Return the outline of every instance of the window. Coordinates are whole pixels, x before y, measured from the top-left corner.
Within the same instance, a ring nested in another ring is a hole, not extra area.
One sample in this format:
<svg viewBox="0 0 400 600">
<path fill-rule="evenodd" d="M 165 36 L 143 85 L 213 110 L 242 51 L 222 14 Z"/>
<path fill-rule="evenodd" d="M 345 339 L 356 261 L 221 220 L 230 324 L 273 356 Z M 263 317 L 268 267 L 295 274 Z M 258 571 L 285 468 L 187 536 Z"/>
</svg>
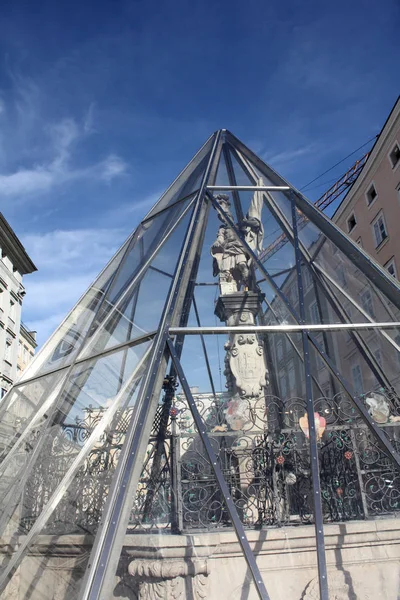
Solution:
<svg viewBox="0 0 400 600">
<path fill-rule="evenodd" d="M 375 238 L 376 246 L 377 248 L 388 236 L 384 219 L 383 215 L 381 212 L 375 220 L 372 225 Z"/>
<path fill-rule="evenodd" d="M 311 304 L 309 308 L 310 312 L 310 317 L 311 323 L 316 324 L 320 323 L 320 318 L 319 311 L 318 307 L 317 302 L 315 302 Z"/>
<path fill-rule="evenodd" d="M 349 233 L 353 230 L 356 225 L 356 219 L 354 213 L 348 218 L 347 223 L 348 231 Z"/>
<path fill-rule="evenodd" d="M 5 395 L 7 393 L 7 389 L 3 388 L 1 388 L 0 395 L 1 400 Z"/>
<path fill-rule="evenodd" d="M 374 184 L 372 183 L 367 190 L 366 194 L 365 194 L 368 206 L 370 206 L 374 201 L 377 197 L 378 195 Z"/>
<path fill-rule="evenodd" d="M 356 241 L 357 244 L 361 247 L 363 247 L 361 235 Z"/>
<path fill-rule="evenodd" d="M 361 395 L 363 392 L 363 383 L 361 369 L 359 365 L 355 365 L 354 367 L 353 365 L 351 372 L 352 372 L 352 376 L 354 388 L 354 390 L 357 395 Z"/>
<path fill-rule="evenodd" d="M 393 147 L 389 154 L 389 158 L 392 168 L 395 168 L 400 161 L 400 147 L 398 142 L 396 142 Z"/>
<path fill-rule="evenodd" d="M 11 357 L 12 345 L 12 341 L 10 338 L 6 340 L 5 353 L 4 357 L 7 362 L 11 363 Z"/>
<path fill-rule="evenodd" d="M 389 273 L 391 275 L 396 278 L 397 276 L 396 268 L 395 263 L 394 257 L 393 257 L 384 265 L 387 270 Z"/>
<path fill-rule="evenodd" d="M 10 302 L 10 315 L 9 315 L 11 320 L 15 323 L 16 321 L 16 307 L 15 302 L 11 301 Z"/>
<path fill-rule="evenodd" d="M 375 318 L 374 308 L 372 296 L 371 292 L 369 289 L 365 289 L 360 295 L 362 306 L 369 316 Z"/>
</svg>

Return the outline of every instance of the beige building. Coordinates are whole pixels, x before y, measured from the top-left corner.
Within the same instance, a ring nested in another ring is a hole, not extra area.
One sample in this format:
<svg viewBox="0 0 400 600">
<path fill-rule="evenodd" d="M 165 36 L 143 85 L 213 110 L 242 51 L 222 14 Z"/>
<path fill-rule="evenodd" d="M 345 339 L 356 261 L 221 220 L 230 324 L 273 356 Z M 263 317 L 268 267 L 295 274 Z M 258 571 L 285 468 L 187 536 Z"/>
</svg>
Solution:
<svg viewBox="0 0 400 600">
<path fill-rule="evenodd" d="M 354 240 L 364 248 L 376 261 L 383 266 L 395 277 L 399 278 L 400 270 L 400 98 L 399 96 L 359 176 L 341 203 L 331 219 Z"/>
<path fill-rule="evenodd" d="M 21 322 L 20 330 L 19 335 L 19 340 L 17 362 L 17 377 L 21 376 L 20 375 L 30 363 L 34 356 L 37 345 L 36 338 L 36 331 L 29 331 L 25 325 Z"/>
<path fill-rule="evenodd" d="M 24 275 L 34 272 L 36 268 L 20 241 L 2 214 L 0 212 L 0 394 L 2 398 L 18 377 L 19 347 L 21 337 L 26 338 L 24 342 L 30 353 L 34 348 L 35 342 L 32 336 L 21 332 L 21 311 L 23 299 L 26 293 L 22 280 Z M 26 356 L 26 365 L 29 360 Z"/>
</svg>

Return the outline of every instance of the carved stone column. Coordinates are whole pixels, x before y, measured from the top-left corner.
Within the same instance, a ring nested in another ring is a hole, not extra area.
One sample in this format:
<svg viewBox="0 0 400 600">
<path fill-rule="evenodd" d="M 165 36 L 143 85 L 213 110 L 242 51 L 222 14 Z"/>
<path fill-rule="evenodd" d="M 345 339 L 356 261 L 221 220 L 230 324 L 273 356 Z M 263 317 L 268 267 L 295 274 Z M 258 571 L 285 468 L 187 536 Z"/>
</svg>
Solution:
<svg viewBox="0 0 400 600">
<path fill-rule="evenodd" d="M 264 390 L 267 384 L 267 367 L 264 352 L 263 343 L 255 333 L 231 333 L 225 345 L 226 352 L 225 365 L 225 374 L 227 381 L 227 387 L 231 397 L 226 413 L 226 420 L 232 429 L 239 430 L 243 428 L 247 419 L 246 413 L 251 407 L 251 401 L 259 398 L 264 395 Z M 215 314 L 229 326 L 254 325 L 256 316 L 261 310 L 261 305 L 263 298 L 263 294 L 247 291 L 249 292 L 238 292 L 231 294 L 221 295 L 216 305 Z"/>
<path fill-rule="evenodd" d="M 198 560 L 188 561 L 177 559 L 136 559 L 129 563 L 128 572 L 134 578 L 139 600 L 204 600 L 207 596 L 208 591 L 207 586 L 208 582 L 209 568 L 207 560 Z"/>
</svg>

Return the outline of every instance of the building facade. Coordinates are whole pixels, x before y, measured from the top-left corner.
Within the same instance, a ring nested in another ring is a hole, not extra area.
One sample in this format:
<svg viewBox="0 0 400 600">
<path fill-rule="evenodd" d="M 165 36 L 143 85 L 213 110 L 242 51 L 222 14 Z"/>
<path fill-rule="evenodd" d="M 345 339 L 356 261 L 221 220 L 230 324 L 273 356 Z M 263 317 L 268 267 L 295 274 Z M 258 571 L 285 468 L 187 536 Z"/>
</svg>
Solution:
<svg viewBox="0 0 400 600">
<path fill-rule="evenodd" d="M 18 377 L 18 372 L 22 371 L 23 366 L 29 362 L 26 355 L 26 361 L 19 358 L 20 344 L 22 338 L 31 358 L 36 343 L 32 335 L 27 332 L 25 328 L 21 328 L 21 311 L 23 299 L 26 293 L 22 280 L 24 275 L 34 272 L 36 268 L 20 241 L 2 214 L 0 213 L 0 341 L 0 393 L 2 398 Z"/>
<path fill-rule="evenodd" d="M 17 378 L 22 373 L 32 360 L 34 356 L 37 345 L 36 338 L 36 331 L 31 331 L 21 322 L 19 334 L 19 340 L 17 362 Z"/>
<path fill-rule="evenodd" d="M 400 96 L 390 114 L 375 144 L 365 165 L 357 179 L 339 206 L 332 218 L 334 222 L 396 278 L 400 277 L 400 118 Z"/>
</svg>

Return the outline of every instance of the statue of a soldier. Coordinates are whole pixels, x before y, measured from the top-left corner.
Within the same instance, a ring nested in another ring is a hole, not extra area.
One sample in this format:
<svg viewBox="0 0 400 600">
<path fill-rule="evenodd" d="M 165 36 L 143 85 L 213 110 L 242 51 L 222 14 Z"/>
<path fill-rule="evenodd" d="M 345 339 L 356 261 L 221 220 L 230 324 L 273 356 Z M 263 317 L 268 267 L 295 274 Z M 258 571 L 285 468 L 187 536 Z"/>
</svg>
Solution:
<svg viewBox="0 0 400 600">
<path fill-rule="evenodd" d="M 218 215 L 219 219 L 223 222 L 218 231 L 217 237 L 211 249 L 211 253 L 213 257 L 213 276 L 219 276 L 221 295 L 237 292 L 242 288 L 247 291 L 251 285 L 251 267 L 252 259 L 247 250 L 231 228 L 225 222 L 222 216 Z M 247 216 L 237 225 L 249 247 L 257 254 L 261 251 L 263 239 L 263 228 L 261 220 L 262 196 L 260 192 L 255 192 Z M 233 220 L 230 208 L 229 196 L 221 194 L 215 197 L 223 211 Z"/>
</svg>

